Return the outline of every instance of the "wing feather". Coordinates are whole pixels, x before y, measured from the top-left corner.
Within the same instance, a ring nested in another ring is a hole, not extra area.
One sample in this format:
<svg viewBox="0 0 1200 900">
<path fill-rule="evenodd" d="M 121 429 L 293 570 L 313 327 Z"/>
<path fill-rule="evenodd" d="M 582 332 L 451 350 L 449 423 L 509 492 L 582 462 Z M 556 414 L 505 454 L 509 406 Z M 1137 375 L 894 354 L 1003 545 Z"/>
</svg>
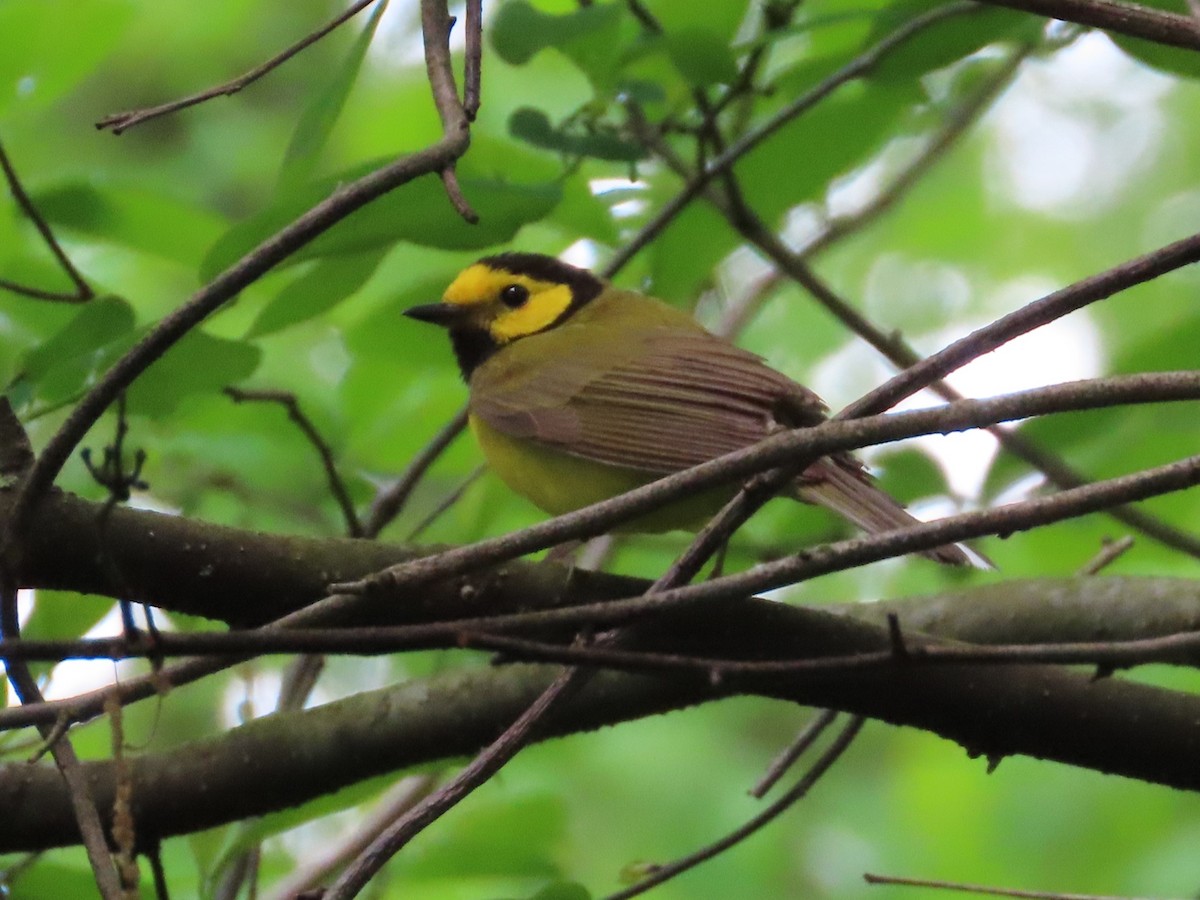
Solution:
<svg viewBox="0 0 1200 900">
<path fill-rule="evenodd" d="M 686 315 L 656 304 L 656 317 L 649 322 L 638 316 L 611 315 L 596 321 L 596 311 L 586 309 L 558 328 L 520 340 L 478 368 L 472 377 L 472 411 L 494 428 L 515 437 L 530 438 L 593 461 L 660 474 L 686 468 L 754 443 L 767 435 L 783 409 L 789 424 L 815 423 L 823 418 L 824 407 L 816 395 L 767 366 L 760 358 L 706 332 Z"/>
</svg>

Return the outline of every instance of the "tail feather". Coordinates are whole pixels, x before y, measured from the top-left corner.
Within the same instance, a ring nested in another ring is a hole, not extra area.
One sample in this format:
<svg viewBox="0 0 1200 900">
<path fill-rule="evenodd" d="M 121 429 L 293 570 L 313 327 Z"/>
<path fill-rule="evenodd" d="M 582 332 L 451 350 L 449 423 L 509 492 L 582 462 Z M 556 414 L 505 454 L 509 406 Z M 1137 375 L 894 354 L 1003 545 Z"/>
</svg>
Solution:
<svg viewBox="0 0 1200 900">
<path fill-rule="evenodd" d="M 907 526 L 919 521 L 910 514 L 893 498 L 870 481 L 868 475 L 857 468 L 853 470 L 833 459 L 825 459 L 808 468 L 797 487 L 796 494 L 800 500 L 825 507 L 839 514 L 869 533 L 877 533 Z M 973 565 L 973 559 L 958 545 L 946 545 L 921 552 L 921 555 L 941 563 L 951 565 Z"/>
</svg>

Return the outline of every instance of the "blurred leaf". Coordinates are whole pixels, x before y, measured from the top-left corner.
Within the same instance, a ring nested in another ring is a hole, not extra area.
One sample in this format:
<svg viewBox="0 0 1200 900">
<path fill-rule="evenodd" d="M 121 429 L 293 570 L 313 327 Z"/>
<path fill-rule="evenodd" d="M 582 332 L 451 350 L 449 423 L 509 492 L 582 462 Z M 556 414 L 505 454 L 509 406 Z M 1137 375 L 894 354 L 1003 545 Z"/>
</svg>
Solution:
<svg viewBox="0 0 1200 900">
<path fill-rule="evenodd" d="M 156 193 L 136 184 L 108 184 L 102 188 L 96 184 L 74 181 L 42 189 L 34 193 L 33 202 L 50 224 L 75 230 L 100 240 L 155 254 L 190 266 L 198 262 L 205 249 L 220 232 L 222 220 L 188 202 L 163 193 Z"/>
<path fill-rule="evenodd" d="M 512 65 L 522 65 L 543 49 L 555 47 L 574 62 L 595 84 L 605 85 L 611 82 L 622 53 L 620 37 L 621 26 L 625 13 L 620 4 L 608 3 L 586 5 L 566 14 L 556 15 L 542 12 L 523 0 L 511 0 L 500 5 L 491 23 L 490 42 L 500 58 Z"/>
<path fill-rule="evenodd" d="M 570 130 L 552 125 L 547 115 L 540 110 L 523 106 L 512 113 L 508 123 L 510 133 L 532 145 L 571 156 L 630 162 L 643 159 L 647 156 L 647 152 L 640 144 L 625 140 L 615 133 L 602 130 Z"/>
<path fill-rule="evenodd" d="M 564 834 L 566 822 L 562 798 L 547 793 L 497 797 L 489 803 L 479 801 L 458 811 L 454 828 L 426 835 L 420 850 L 416 849 L 403 868 L 407 876 L 425 878 L 452 875 L 459 877 L 478 875 L 545 876 L 558 874 L 547 850 Z"/>
<path fill-rule="evenodd" d="M 451 207 L 440 179 L 429 174 L 400 187 L 354 213 L 285 261 L 284 265 L 329 255 L 386 250 L 399 241 L 449 249 L 479 249 L 510 240 L 519 228 L 550 213 L 562 196 L 559 184 L 514 184 L 499 180 L 459 177 L 464 195 L 480 217 L 479 223 L 471 226 Z M 201 267 L 201 278 L 207 281 L 332 192 L 335 186 L 377 168 L 382 163 L 373 163 L 304 191 L 290 192 L 267 210 L 233 227 L 213 246 Z"/>
<path fill-rule="evenodd" d="M 22 367 L 23 377 L 35 382 L 52 369 L 63 366 L 76 359 L 89 356 L 95 351 L 119 337 L 128 336 L 134 327 L 134 314 L 128 302 L 119 297 L 109 296 L 96 299 L 81 306 L 78 312 L 67 325 L 46 341 L 26 354 Z"/>
<path fill-rule="evenodd" d="M 1200 77 L 1200 54 L 1196 50 L 1170 46 L 1156 42 L 1128 36 L 1112 31 L 1104 31 L 1105 35 L 1126 53 L 1143 63 L 1167 73 L 1193 78 Z M 1186 0 L 1147 0 L 1143 5 L 1169 13 L 1189 15 L 1189 7 Z"/>
<path fill-rule="evenodd" d="M 5 0 L 0 6 L 0 35 L 5 35 L 4 49 L 0 56 L 0 118 L 16 110 L 29 110 L 47 105 L 85 76 L 107 56 L 129 22 L 136 5 L 129 0 Z"/>
<path fill-rule="evenodd" d="M 713 268 L 738 245 L 738 237 L 722 216 L 707 205 L 693 204 L 680 215 L 653 244 L 649 251 L 652 257 L 652 289 L 655 295 L 675 305 L 694 297 L 701 288 L 711 283 Z"/>
<path fill-rule="evenodd" d="M 1143 63 L 1161 71 L 1194 79 L 1200 76 L 1200 53 L 1194 50 L 1170 46 L 1109 31 L 1105 33 L 1117 46 L 1134 58 Z"/>
<path fill-rule="evenodd" d="M 259 348 L 244 342 L 215 337 L 200 330 L 193 330 L 170 349 L 139 378 L 127 392 L 129 411 L 154 417 L 168 414 L 187 394 L 220 390 L 224 386 L 237 383 L 252 374 L 257 366 L 261 355 Z"/>
<path fill-rule="evenodd" d="M 692 26 L 669 31 L 666 37 L 666 47 L 671 58 L 685 79 L 694 86 L 703 87 L 715 84 L 731 84 L 737 76 L 737 66 L 727 40 L 705 29 Z"/>
<path fill-rule="evenodd" d="M 781 128 L 735 166 L 746 201 L 770 224 L 786 210 L 820 197 L 835 177 L 850 172 L 880 148 L 912 104 L 921 101 L 921 91 L 916 83 L 871 83 L 856 82 L 843 87 L 821 105 Z"/>
<path fill-rule="evenodd" d="M 591 900 L 592 894 L 581 885 L 576 882 L 556 881 L 539 890 L 534 894 L 529 896 L 528 900 Z"/>
<path fill-rule="evenodd" d="M 311 174 L 343 109 L 346 99 L 357 79 L 381 19 L 388 6 L 387 0 L 378 0 L 353 45 L 333 75 L 313 97 L 298 120 L 284 157 L 280 180 L 282 191 L 302 184 Z"/>
<path fill-rule="evenodd" d="M 1044 28 L 1044 21 L 1020 11 L 989 7 L 980 7 L 970 13 L 946 17 L 932 23 L 891 51 L 871 70 L 870 79 L 877 81 L 910 81 L 956 62 L 991 44 L 1009 40 L 1036 42 Z M 886 14 L 877 17 L 864 49 L 879 42 L 905 23 L 937 6 L 928 0 L 904 0 L 889 7 Z"/>
<path fill-rule="evenodd" d="M 317 261 L 312 268 L 282 289 L 260 312 L 247 335 L 249 339 L 271 334 L 289 326 L 317 317 L 351 296 L 368 281 L 385 255 L 385 250 L 372 253 L 331 257 Z"/>
<path fill-rule="evenodd" d="M 125 300 L 115 297 L 102 297 L 84 304 L 70 322 L 42 344 L 31 349 L 21 362 L 16 379 L 9 389 L 17 404 L 26 404 L 36 397 L 42 405 L 52 407 L 79 394 L 87 384 L 133 342 L 136 336 L 132 310 Z"/>
<path fill-rule="evenodd" d="M 935 461 L 926 453 L 910 446 L 899 450 L 885 453 L 879 463 L 882 471 L 879 475 L 880 486 L 889 493 L 899 498 L 906 504 L 911 504 L 914 500 L 944 494 L 947 488 L 945 476 Z"/>
</svg>

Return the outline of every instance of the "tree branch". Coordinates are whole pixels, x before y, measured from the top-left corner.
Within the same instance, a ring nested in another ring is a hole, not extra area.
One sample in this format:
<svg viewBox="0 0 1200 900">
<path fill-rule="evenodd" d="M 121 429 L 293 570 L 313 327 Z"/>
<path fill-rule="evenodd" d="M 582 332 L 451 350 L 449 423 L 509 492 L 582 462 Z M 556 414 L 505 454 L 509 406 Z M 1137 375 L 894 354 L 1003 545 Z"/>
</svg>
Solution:
<svg viewBox="0 0 1200 900">
<path fill-rule="evenodd" d="M 1191 17 L 1132 3 L 1115 3 L 1104 0 L 981 0 L 983 2 L 1106 30 L 1171 46 L 1200 50 L 1200 22 Z"/>
<path fill-rule="evenodd" d="M 430 30 L 431 23 L 445 19 L 444 3 L 424 0 L 422 18 L 430 81 L 435 103 L 443 122 L 443 137 L 430 147 L 407 156 L 343 186 L 233 264 L 155 326 L 99 379 L 72 411 L 48 443 L 20 488 L 13 519 L 18 532 L 33 506 L 45 494 L 75 447 L 112 401 L 166 351 L 204 319 L 271 268 L 368 202 L 422 175 L 438 173 L 465 153 L 470 141 L 469 125 L 454 88 L 446 30 L 439 33 Z M 433 6 L 442 11 L 440 19 L 428 12 Z M 5 538 L 14 536 L 11 527 Z"/>
<path fill-rule="evenodd" d="M 600 673 L 569 702 L 539 738 L 580 731 L 738 693 L 757 693 L 796 703 L 833 708 L 931 730 L 991 758 L 1021 753 L 1187 789 L 1200 789 L 1194 759 L 1200 743 L 1200 698 L 1113 679 L 1100 680 L 1044 666 L 949 666 L 940 668 L 899 665 L 842 678 L 734 677 L 715 685 L 705 674 L 653 677 Z M 320 708 L 259 718 L 220 737 L 129 760 L 140 840 L 186 832 L 292 805 L 382 772 L 473 752 L 516 718 L 545 688 L 557 667 L 516 665 L 497 670 L 462 672 L 357 695 Z M 817 656 L 887 649 L 887 631 L 816 610 L 803 610 L 763 601 L 747 601 L 713 609 L 694 610 L 633 629 L 638 648 L 699 654 L 713 650 L 761 660 L 779 656 Z M 10 814 L 0 819 L 0 852 L 71 843 L 77 836 L 62 788 L 52 767 L 0 766 L 0 803 Z M 102 807 L 113 789 L 113 768 L 105 762 L 84 764 Z M 296 753 L 295 734 L 304 733 L 304 753 Z"/>
</svg>

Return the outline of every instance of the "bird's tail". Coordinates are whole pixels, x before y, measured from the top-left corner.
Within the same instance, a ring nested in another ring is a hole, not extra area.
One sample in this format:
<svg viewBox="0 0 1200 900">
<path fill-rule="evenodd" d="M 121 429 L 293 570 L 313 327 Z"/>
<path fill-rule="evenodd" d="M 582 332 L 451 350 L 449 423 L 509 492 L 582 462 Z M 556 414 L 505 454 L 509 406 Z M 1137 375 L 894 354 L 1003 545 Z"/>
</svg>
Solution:
<svg viewBox="0 0 1200 900">
<path fill-rule="evenodd" d="M 870 481 L 870 477 L 851 460 L 823 459 L 808 468 L 796 486 L 796 497 L 802 501 L 825 507 L 839 514 L 869 533 L 877 533 L 907 526 L 919 521 L 912 516 L 893 498 Z M 921 555 L 941 563 L 951 565 L 971 565 L 976 563 L 961 546 L 946 545 L 921 552 Z"/>
</svg>

